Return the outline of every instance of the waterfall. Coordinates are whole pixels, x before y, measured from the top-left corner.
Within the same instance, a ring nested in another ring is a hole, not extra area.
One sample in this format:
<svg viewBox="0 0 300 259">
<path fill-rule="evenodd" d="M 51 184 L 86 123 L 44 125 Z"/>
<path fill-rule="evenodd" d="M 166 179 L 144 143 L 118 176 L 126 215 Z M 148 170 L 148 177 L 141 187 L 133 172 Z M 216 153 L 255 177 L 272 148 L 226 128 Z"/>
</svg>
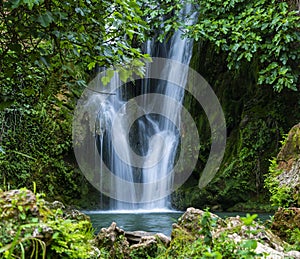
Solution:
<svg viewBox="0 0 300 259">
<path fill-rule="evenodd" d="M 167 175 L 172 168 L 176 159 L 177 151 L 180 140 L 180 136 L 179 131 L 173 122 L 180 119 L 180 109 L 174 110 L 173 106 L 168 102 L 160 103 L 156 100 L 147 97 L 146 94 L 153 92 L 167 96 L 182 104 L 184 96 L 184 89 L 166 81 L 153 80 L 145 79 L 138 83 L 139 89 L 140 100 L 153 106 L 160 105 L 165 112 L 163 117 L 156 114 L 144 114 L 141 107 L 136 101 L 132 101 L 132 93 L 127 93 L 131 90 L 129 86 L 121 88 L 114 94 L 105 99 L 101 104 L 98 111 L 96 123 L 97 149 L 103 161 L 116 177 L 132 184 L 130 188 L 124 189 L 122 181 L 110 182 L 105 184 L 113 186 L 112 190 L 115 192 L 112 196 L 117 198 L 110 200 L 110 209 L 126 210 L 129 209 L 159 209 L 170 208 L 169 199 L 166 197 L 156 200 L 152 200 L 152 197 L 160 197 L 159 193 L 164 193 L 164 189 L 170 188 L 166 185 L 171 185 L 172 181 L 165 182 L 165 186 L 156 186 L 155 181 L 162 178 Z M 192 39 L 182 38 L 183 31 L 177 30 L 167 43 L 160 44 L 157 43 L 153 40 L 146 43 L 145 48 L 151 57 L 162 56 L 165 58 L 172 59 L 188 65 L 191 59 L 193 42 Z M 143 115 L 131 125 L 122 116 L 127 114 L 128 107 L 135 112 L 134 116 Z M 137 155 L 145 158 L 142 166 L 132 166 L 135 158 L 129 150 L 133 150 Z M 192 5 L 186 5 L 180 14 L 184 17 L 192 13 Z M 182 71 L 181 81 L 184 86 L 187 76 L 187 71 Z M 134 183 L 144 183 L 147 188 L 138 189 Z M 121 159 L 117 150 L 114 144 L 120 148 L 125 157 Z M 113 122 L 117 115 L 120 122 L 112 128 Z M 189 24 L 193 23 L 196 18 L 195 12 L 190 18 Z M 130 200 L 125 202 L 122 199 L 125 191 Z M 160 73 L 169 73 L 170 68 L 166 68 Z M 112 80 L 119 80 L 116 74 Z M 123 161 L 132 161 L 131 164 Z M 128 106 L 124 106 L 127 101 Z"/>
</svg>

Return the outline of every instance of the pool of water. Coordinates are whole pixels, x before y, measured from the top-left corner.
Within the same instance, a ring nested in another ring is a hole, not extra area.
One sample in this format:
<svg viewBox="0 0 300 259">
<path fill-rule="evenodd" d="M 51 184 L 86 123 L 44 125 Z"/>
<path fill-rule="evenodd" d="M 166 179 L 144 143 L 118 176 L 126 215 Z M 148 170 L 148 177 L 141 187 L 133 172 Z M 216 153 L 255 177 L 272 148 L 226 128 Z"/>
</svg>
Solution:
<svg viewBox="0 0 300 259">
<path fill-rule="evenodd" d="M 117 226 L 127 231 L 134 231 L 139 230 L 156 233 L 162 233 L 168 236 L 171 234 L 172 226 L 184 212 L 178 211 L 167 210 L 165 211 L 103 211 L 85 211 L 83 212 L 90 216 L 92 223 L 96 233 L 98 233 L 101 228 L 110 226 L 113 221 L 117 223 Z M 239 215 L 243 217 L 247 214 L 240 212 L 228 213 L 224 212 L 214 213 L 223 218 Z M 258 214 L 258 218 L 262 221 L 268 220 L 272 214 Z"/>
</svg>

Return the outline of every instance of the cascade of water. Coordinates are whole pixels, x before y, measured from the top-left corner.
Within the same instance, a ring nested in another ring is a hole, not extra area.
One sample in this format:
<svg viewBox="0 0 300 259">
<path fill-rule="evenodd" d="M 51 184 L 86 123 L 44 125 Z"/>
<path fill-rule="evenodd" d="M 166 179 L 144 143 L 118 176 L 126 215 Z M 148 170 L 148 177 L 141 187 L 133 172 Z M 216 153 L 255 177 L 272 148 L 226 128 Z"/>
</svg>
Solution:
<svg viewBox="0 0 300 259">
<path fill-rule="evenodd" d="M 114 186 L 113 190 L 118 193 L 114 193 L 115 200 L 111 200 L 110 208 L 119 210 L 128 209 L 148 209 L 169 208 L 168 198 L 164 198 L 156 201 L 151 201 L 154 193 L 163 193 L 163 188 L 167 188 L 172 182 L 166 182 L 164 186 L 159 187 L 154 182 L 164 177 L 171 169 L 175 161 L 177 149 L 180 139 L 178 130 L 172 121 L 178 120 L 180 115 L 180 110 L 175 110 L 167 103 L 160 104 L 165 112 L 165 117 L 151 114 L 147 114 L 138 119 L 132 126 L 135 133 L 133 138 L 128 141 L 128 132 L 125 130 L 128 126 L 126 120 L 119 124 L 114 126 L 118 134 L 113 136 L 118 139 L 114 141 L 123 148 L 123 153 L 127 154 L 126 161 L 132 161 L 129 150 L 133 147 L 138 154 L 147 158 L 142 168 L 137 168 L 129 165 L 122 161 L 118 156 L 112 145 L 112 131 L 111 126 L 116 114 L 125 102 L 124 99 L 124 94 L 121 90 L 101 104 L 98 115 L 98 119 L 96 123 L 96 132 L 99 136 L 98 141 L 99 146 L 98 150 L 101 154 L 102 159 L 114 174 L 118 177 L 124 180 L 132 183 L 132 187 L 126 190 L 131 198 L 131 203 L 120 202 L 122 201 L 123 186 L 115 186 L 120 183 L 110 182 Z M 183 31 L 177 30 L 166 45 L 158 46 L 153 40 L 148 42 L 146 48 L 148 53 L 152 56 L 159 56 L 155 51 L 162 47 L 165 49 L 164 54 L 166 58 L 176 60 L 184 64 L 189 64 L 192 53 L 192 39 L 182 38 Z M 166 95 L 181 103 L 184 96 L 184 91 L 181 87 L 177 87 L 165 81 L 159 81 L 154 84 L 147 79 L 140 83 L 142 95 L 153 91 L 160 94 Z M 154 183 L 142 190 L 135 190 L 134 182 L 147 183 Z M 192 5 L 186 5 L 181 14 L 184 18 L 192 13 Z M 184 86 L 187 76 L 187 71 L 182 71 L 181 81 Z M 159 105 L 154 100 L 150 100 L 145 97 L 144 102 L 153 102 L 153 105 Z M 190 18 L 190 23 L 193 23 L 196 18 L 195 12 Z M 147 166 L 152 161 L 160 161 L 154 166 Z M 136 103 L 132 104 L 138 113 L 140 108 Z M 143 203 L 139 203 L 140 200 L 149 200 L 152 202 Z M 166 68 L 162 73 L 168 73 L 170 68 Z M 119 80 L 116 76 L 112 80 Z"/>
</svg>

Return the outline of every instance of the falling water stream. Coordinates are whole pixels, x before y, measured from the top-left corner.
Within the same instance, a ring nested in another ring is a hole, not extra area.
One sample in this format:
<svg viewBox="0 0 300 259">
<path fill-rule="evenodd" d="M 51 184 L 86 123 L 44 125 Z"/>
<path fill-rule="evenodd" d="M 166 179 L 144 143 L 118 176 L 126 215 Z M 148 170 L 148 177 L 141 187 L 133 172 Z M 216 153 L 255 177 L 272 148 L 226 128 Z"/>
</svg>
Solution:
<svg viewBox="0 0 300 259">
<path fill-rule="evenodd" d="M 156 194 L 162 192 L 170 187 L 166 185 L 172 185 L 172 181 L 167 181 L 164 186 L 156 186 L 155 181 L 163 177 L 170 172 L 174 164 L 180 141 L 179 131 L 172 121 L 179 120 L 180 113 L 180 109 L 176 110 L 167 102 L 160 104 L 165 112 L 165 116 L 160 116 L 156 114 L 145 114 L 135 121 L 131 126 L 129 134 L 126 129 L 130 126 L 127 120 L 123 120 L 117 125 L 114 124 L 114 133 L 112 127 L 115 117 L 126 113 L 126 109 L 123 108 L 125 103 L 131 100 L 125 97 L 130 96 L 126 92 L 126 87 L 118 89 L 116 93 L 102 102 L 97 116 L 96 125 L 97 143 L 98 151 L 107 167 L 113 172 L 115 176 L 132 184 L 126 191 L 130 201 L 124 202 L 122 198 L 124 194 L 123 186 L 118 182 L 110 182 L 109 184 L 114 185 L 113 191 L 115 199 L 111 199 L 110 204 L 110 209 L 115 210 L 136 210 L 140 209 L 145 210 L 170 208 L 168 196 L 157 200 L 152 200 L 151 197 L 160 196 Z M 148 41 L 145 47 L 146 51 L 153 57 L 159 56 L 178 61 L 184 64 L 188 65 L 191 59 L 193 40 L 182 37 L 183 31 L 177 30 L 167 43 L 161 44 L 155 43 L 154 40 Z M 145 79 L 138 83 L 139 88 L 140 86 L 139 94 L 144 96 L 144 102 L 153 102 L 152 105 L 157 105 L 154 100 L 148 98 L 146 94 L 152 92 L 168 96 L 177 102 L 182 103 L 184 95 L 184 89 L 166 81 L 153 80 Z M 181 13 L 182 17 L 190 17 L 189 23 L 193 23 L 196 18 L 196 14 L 189 16 L 193 10 L 191 5 L 187 5 Z M 135 159 L 130 151 L 132 149 L 137 155 L 145 157 L 144 164 L 138 167 L 132 165 Z M 122 150 L 122 154 L 126 154 L 126 161 L 132 161 L 132 163 L 126 163 L 120 158 L 118 153 L 114 146 L 115 142 Z M 150 183 L 147 188 L 136 189 L 134 183 Z M 131 107 L 138 113 L 141 108 L 136 102 L 131 102 Z M 184 86 L 187 76 L 184 70 L 182 71 L 181 80 Z M 160 73 L 168 73 L 170 68 L 166 68 Z M 120 80 L 116 75 L 112 80 Z M 154 166 L 153 161 L 159 161 Z"/>
</svg>

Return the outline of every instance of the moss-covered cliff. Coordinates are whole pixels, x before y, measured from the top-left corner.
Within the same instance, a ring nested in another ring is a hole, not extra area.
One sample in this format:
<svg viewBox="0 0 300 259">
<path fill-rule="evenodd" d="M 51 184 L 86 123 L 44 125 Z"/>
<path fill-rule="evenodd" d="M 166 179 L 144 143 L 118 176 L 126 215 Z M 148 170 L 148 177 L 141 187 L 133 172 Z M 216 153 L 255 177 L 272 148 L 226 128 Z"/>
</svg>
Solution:
<svg viewBox="0 0 300 259">
<path fill-rule="evenodd" d="M 247 205 L 234 207 L 238 209 L 252 209 L 255 205 L 257 210 L 266 208 L 257 204 L 268 203 L 268 193 L 264 188 L 264 179 L 269 167 L 269 159 L 278 152 L 279 142 L 292 125 L 300 120 L 300 93 L 286 90 L 276 94 L 271 87 L 256 86 L 257 71 L 255 62 L 244 64 L 242 68 L 237 71 L 228 71 L 225 60 L 227 56 L 223 53 L 217 53 L 209 43 L 205 42 L 195 43 L 191 66 L 207 80 L 217 95 L 222 106 L 226 118 L 227 128 L 227 145 L 225 155 L 221 166 L 215 178 L 201 191 L 197 186 L 199 177 L 206 161 L 210 146 L 210 130 L 206 118 L 199 105 L 188 95 L 185 100 L 185 105 L 192 112 L 202 139 L 202 147 L 199 158 L 198 165 L 193 174 L 185 185 L 173 194 L 172 200 L 175 207 L 182 209 L 192 206 L 201 207 L 209 205 L 217 209 L 227 209 L 239 203 L 247 203 Z"/>
</svg>

